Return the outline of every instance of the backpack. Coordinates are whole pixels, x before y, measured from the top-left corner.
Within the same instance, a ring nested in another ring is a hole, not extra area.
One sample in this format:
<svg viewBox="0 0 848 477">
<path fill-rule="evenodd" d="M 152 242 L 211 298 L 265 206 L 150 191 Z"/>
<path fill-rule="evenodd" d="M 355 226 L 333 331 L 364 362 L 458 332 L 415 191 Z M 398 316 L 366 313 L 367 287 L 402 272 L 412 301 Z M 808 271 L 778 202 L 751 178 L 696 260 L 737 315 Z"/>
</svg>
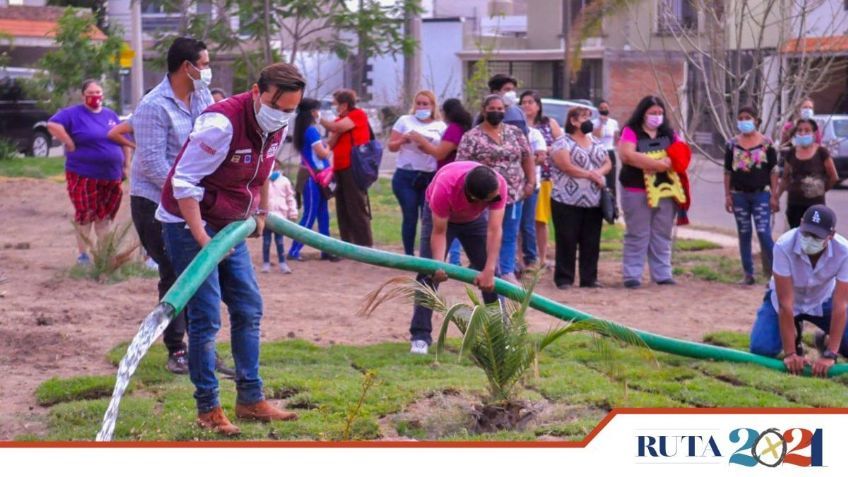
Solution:
<svg viewBox="0 0 848 477">
<path fill-rule="evenodd" d="M 351 169 L 354 180 L 358 188 L 365 192 L 378 178 L 383 151 L 382 144 L 374 138 L 375 136 L 369 124 L 370 140 L 364 144 L 360 145 L 353 145 L 353 129 L 350 130 L 352 147 L 351 152 Z"/>
</svg>

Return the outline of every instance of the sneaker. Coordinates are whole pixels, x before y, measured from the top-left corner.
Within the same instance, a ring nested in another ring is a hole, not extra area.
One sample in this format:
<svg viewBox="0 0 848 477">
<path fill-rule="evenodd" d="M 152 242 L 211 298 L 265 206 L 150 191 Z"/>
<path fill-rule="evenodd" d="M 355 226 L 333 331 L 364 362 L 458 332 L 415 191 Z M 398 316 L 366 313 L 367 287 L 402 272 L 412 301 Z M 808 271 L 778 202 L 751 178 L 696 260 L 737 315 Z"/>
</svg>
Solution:
<svg viewBox="0 0 848 477">
<path fill-rule="evenodd" d="M 286 262 L 284 262 L 279 264 L 279 269 L 282 274 L 291 274 L 292 270 Z"/>
<path fill-rule="evenodd" d="M 215 371 L 221 375 L 228 378 L 233 379 L 235 378 L 236 374 L 234 369 L 227 366 L 221 357 L 216 351 Z"/>
<path fill-rule="evenodd" d="M 656 282 L 659 285 L 668 285 L 670 286 L 677 285 L 677 282 L 672 278 L 668 278 L 670 279 L 667 279 Z"/>
<path fill-rule="evenodd" d="M 754 277 L 751 275 L 746 275 L 743 279 L 738 282 L 738 284 L 743 285 L 748 285 L 746 286 L 754 285 L 756 281 Z"/>
<path fill-rule="evenodd" d="M 566 283 L 561 283 L 555 285 L 557 289 L 562 290 L 566 290 L 571 288 L 572 286 L 572 284 Z"/>
<path fill-rule="evenodd" d="M 229 436 L 239 435 L 240 429 L 231 423 L 224 413 L 221 407 L 218 407 L 207 413 L 199 413 L 196 422 L 202 428 L 211 430 L 217 433 Z"/>
<path fill-rule="evenodd" d="M 147 269 L 153 271 L 158 271 L 158 264 L 152 258 L 148 257 L 145 261 L 144 264 Z"/>
<path fill-rule="evenodd" d="M 266 262 L 262 264 L 261 268 L 261 272 L 264 273 L 269 273 L 270 271 L 270 263 Z"/>
<path fill-rule="evenodd" d="M 625 280 L 623 284 L 625 288 L 630 289 L 635 289 L 640 287 L 641 285 L 640 280 L 630 279 L 629 280 Z"/>
<path fill-rule="evenodd" d="M 342 260 L 342 258 L 335 255 L 329 254 L 321 254 L 320 260 L 325 260 L 334 263 L 338 262 Z"/>
<path fill-rule="evenodd" d="M 237 403 L 235 411 L 237 417 L 241 419 L 254 420 L 266 422 L 273 421 L 283 421 L 296 420 L 298 416 L 296 413 L 282 410 L 272 405 L 266 400 L 262 400 L 257 403 L 248 405 Z"/>
<path fill-rule="evenodd" d="M 167 363 L 166 368 L 171 372 L 175 374 L 188 374 L 189 370 L 187 355 L 186 351 L 178 351 L 170 354 Z"/>
<path fill-rule="evenodd" d="M 415 354 L 424 355 L 428 354 L 428 348 L 429 346 L 426 341 L 422 340 L 412 340 L 411 345 L 410 353 Z"/>
<path fill-rule="evenodd" d="M 596 281 L 586 284 L 582 284 L 581 283 L 580 288 L 603 288 L 603 286 L 600 282 Z"/>
<path fill-rule="evenodd" d="M 88 254 L 84 252 L 78 256 L 77 260 L 77 264 L 83 266 L 91 266 L 92 262 Z"/>
</svg>

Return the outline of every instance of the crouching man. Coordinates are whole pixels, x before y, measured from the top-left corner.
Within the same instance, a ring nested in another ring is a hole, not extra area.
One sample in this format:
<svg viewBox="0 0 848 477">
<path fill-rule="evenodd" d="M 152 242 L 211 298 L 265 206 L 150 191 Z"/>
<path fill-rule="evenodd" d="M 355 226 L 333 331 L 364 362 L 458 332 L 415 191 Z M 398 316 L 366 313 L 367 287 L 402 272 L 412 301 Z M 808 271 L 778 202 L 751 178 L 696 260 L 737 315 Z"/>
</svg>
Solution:
<svg viewBox="0 0 848 477">
<path fill-rule="evenodd" d="M 290 64 L 278 63 L 263 68 L 256 84 L 248 91 L 212 105 L 199 116 L 189 137 L 167 178 L 156 217 L 163 225 L 166 250 L 177 274 L 181 274 L 192 260 L 217 232 L 230 223 L 256 216 L 257 228 L 253 236 L 262 235 L 268 203 L 269 177 L 288 124 L 301 100 L 305 83 L 297 68 Z M 265 400 L 259 370 L 260 326 L 263 304 L 246 244 L 242 240 L 206 279 L 186 307 L 189 342 L 189 372 L 195 391 L 199 425 L 225 435 L 235 435 L 241 431 L 226 418 L 219 401 L 218 382 L 215 375 L 215 339 L 220 328 L 221 300 L 228 306 L 231 323 L 231 340 L 236 372 L 237 401 L 234 412 L 238 418 L 264 421 L 296 419 L 296 414 L 277 409 Z"/>
<path fill-rule="evenodd" d="M 801 331 L 804 320 L 820 328 L 816 336 L 816 345 L 819 350 L 819 357 L 813 364 L 813 374 L 824 377 L 836 362 L 839 354 L 848 357 L 848 337 L 846 333 L 846 313 L 848 309 L 848 240 L 835 233 L 836 216 L 831 209 L 823 205 L 814 205 L 805 212 L 800 227 L 787 232 L 780 237 L 774 247 L 773 277 L 751 332 L 750 352 L 761 355 L 777 356 L 782 350 L 786 369 L 795 374 L 801 373 L 805 365 L 811 362 L 804 357 L 801 342 Z"/>
</svg>

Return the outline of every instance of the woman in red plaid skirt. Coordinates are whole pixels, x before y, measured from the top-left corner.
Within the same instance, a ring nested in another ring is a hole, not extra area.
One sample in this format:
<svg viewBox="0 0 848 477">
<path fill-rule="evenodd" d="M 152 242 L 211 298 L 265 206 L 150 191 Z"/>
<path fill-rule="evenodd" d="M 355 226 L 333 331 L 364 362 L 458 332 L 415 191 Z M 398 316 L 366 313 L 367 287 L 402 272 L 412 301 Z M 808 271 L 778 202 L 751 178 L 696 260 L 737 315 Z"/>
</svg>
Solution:
<svg viewBox="0 0 848 477">
<path fill-rule="evenodd" d="M 78 264 L 87 265 L 91 263 L 88 247 L 92 225 L 99 240 L 107 233 L 120 205 L 122 197 L 122 180 L 129 162 L 129 152 L 107 138 L 108 131 L 120 122 L 116 112 L 102 106 L 104 90 L 97 80 L 86 80 L 81 87 L 83 103 L 60 110 L 48 121 L 48 131 L 64 145 L 66 160 L 65 168 L 68 193 L 75 210 L 74 222 L 77 230 Z"/>
</svg>

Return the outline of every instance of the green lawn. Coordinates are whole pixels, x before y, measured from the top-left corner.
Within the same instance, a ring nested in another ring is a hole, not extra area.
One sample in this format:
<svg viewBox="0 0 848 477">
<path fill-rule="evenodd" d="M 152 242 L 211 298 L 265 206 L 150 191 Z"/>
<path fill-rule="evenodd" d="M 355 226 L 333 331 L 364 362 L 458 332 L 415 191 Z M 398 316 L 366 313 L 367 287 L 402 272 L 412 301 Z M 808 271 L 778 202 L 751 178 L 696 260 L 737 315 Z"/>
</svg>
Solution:
<svg viewBox="0 0 848 477">
<path fill-rule="evenodd" d="M 0 160 L 0 176 L 13 177 L 21 177 L 44 178 L 64 175 L 64 157 L 50 157 L 46 158 L 36 157 L 16 157 L 14 158 Z"/>
<path fill-rule="evenodd" d="M 648 360 L 642 350 L 615 345 L 609 347 L 612 360 L 599 360 L 596 341 L 586 336 L 570 335 L 548 348 L 540 360 L 538 377 L 527 378 L 520 397 L 528 401 L 543 403 L 560 410 L 557 417 L 524 430 L 481 435 L 466 431 L 462 407 L 435 408 L 434 403 L 459 399 L 471 404 L 486 393 L 485 375 L 466 360 L 458 363 L 452 352 L 437 362 L 434 357 L 409 355 L 406 343 L 390 343 L 367 346 L 331 346 L 324 348 L 297 339 L 263 344 L 261 360 L 266 396 L 284 400 L 287 407 L 300 413 L 298 421 L 268 424 L 235 421 L 242 429 L 241 440 L 338 440 L 347 435 L 353 440 L 376 439 L 389 435 L 442 440 L 532 440 L 544 435 L 576 440 L 582 439 L 611 408 L 626 407 L 848 407 L 847 379 L 841 377 L 828 380 L 797 377 L 753 366 L 694 360 L 661 353 Z M 167 352 L 158 344 L 143 361 L 122 404 L 115 440 L 205 440 L 219 437 L 194 425 L 195 412 L 190 379 L 170 374 L 164 368 Z M 21 435 L 18 440 L 91 440 L 98 430 L 114 383 L 114 375 L 47 380 L 37 391 L 38 403 L 49 407 L 47 436 Z M 733 333 L 716 333 L 705 340 L 729 346 L 747 347 L 747 336 Z M 232 381 L 221 381 L 221 402 L 232 419 L 235 393 Z M 352 411 L 361 396 L 366 373 L 374 373 L 374 385 L 365 393 L 361 410 Z M 430 415 L 414 414 L 416 401 L 434 408 Z M 126 349 L 122 346 L 110 352 L 109 359 L 116 364 Z M 229 359 L 229 347 L 220 344 L 220 352 Z"/>
</svg>

